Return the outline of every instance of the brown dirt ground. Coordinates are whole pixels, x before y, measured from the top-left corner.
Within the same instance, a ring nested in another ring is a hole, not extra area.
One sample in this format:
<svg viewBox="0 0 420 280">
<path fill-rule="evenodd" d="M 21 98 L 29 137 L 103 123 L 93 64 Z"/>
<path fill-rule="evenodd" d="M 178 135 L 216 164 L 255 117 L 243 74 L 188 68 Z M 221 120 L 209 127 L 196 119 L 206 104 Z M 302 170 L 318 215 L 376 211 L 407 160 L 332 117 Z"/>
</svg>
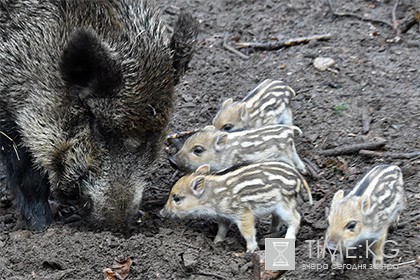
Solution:
<svg viewBox="0 0 420 280">
<path fill-rule="evenodd" d="M 420 46 L 419 25 L 413 27 L 396 42 L 394 31 L 389 26 L 349 17 L 333 17 L 325 1 L 305 0 L 265 1 L 195 0 L 157 1 L 169 26 L 175 19 L 171 5 L 186 8 L 200 20 L 200 32 L 197 50 L 184 79 L 177 89 L 176 109 L 170 128 L 172 132 L 201 127 L 209 123 L 223 101 L 229 97 L 240 99 L 265 78 L 280 79 L 291 85 L 297 93 L 293 103 L 296 124 L 305 132 L 296 142 L 300 155 L 315 163 L 321 171 L 319 179 L 308 178 L 316 205 L 311 208 L 305 203 L 300 208 L 303 218 L 296 245 L 296 270 L 282 275 L 286 279 L 419 279 L 419 266 L 411 264 L 390 270 L 346 270 L 342 275 L 330 269 L 304 269 L 304 264 L 330 264 L 329 257 L 309 259 L 307 240 L 322 240 L 326 227 L 324 208 L 328 206 L 334 192 L 340 189 L 350 190 L 363 174 L 373 166 L 382 163 L 398 164 L 403 170 L 409 205 L 400 220 L 401 226 L 388 237 L 397 242 L 398 256 L 387 263 L 400 263 L 414 260 L 420 256 L 419 224 L 420 190 L 420 159 L 394 159 L 372 158 L 356 154 L 326 157 L 318 155 L 319 150 L 365 141 L 373 137 L 382 137 L 388 140 L 385 150 L 392 152 L 420 151 L 420 97 L 419 84 Z M 129 239 L 107 232 L 92 232 L 70 225 L 55 225 L 42 234 L 12 230 L 16 222 L 14 210 L 7 202 L 5 186 L 8 179 L 0 175 L 0 207 L 0 279 L 100 279 L 104 268 L 110 267 L 114 259 L 129 256 L 136 258 L 138 263 L 131 271 L 129 279 L 252 279 L 252 265 L 249 258 L 242 255 L 245 243 L 235 228 L 230 231 L 226 242 L 216 245 L 211 242 L 217 228 L 213 222 L 202 220 L 167 220 L 156 216 L 167 197 L 169 189 L 178 177 L 163 158 L 145 193 L 142 208 L 146 215 L 134 234 Z M 223 48 L 222 42 L 226 31 L 230 45 L 237 41 L 270 41 L 331 32 L 331 40 L 284 48 L 276 51 L 243 51 L 251 57 L 246 61 Z M 386 0 L 334 0 L 335 5 L 340 11 L 351 12 L 367 17 L 389 21 L 394 1 Z M 314 68 L 313 59 L 320 56 L 331 57 L 336 61 L 335 70 L 322 72 Z M 413 13 L 413 7 L 420 8 L 418 2 L 411 0 L 400 4 L 397 11 L 398 18 L 402 19 Z M 363 134 L 361 116 L 365 109 L 372 118 L 369 133 Z M 268 225 L 266 220 L 258 222 L 258 239 L 267 233 Z M 346 109 L 340 112 L 335 106 L 343 104 Z"/>
</svg>

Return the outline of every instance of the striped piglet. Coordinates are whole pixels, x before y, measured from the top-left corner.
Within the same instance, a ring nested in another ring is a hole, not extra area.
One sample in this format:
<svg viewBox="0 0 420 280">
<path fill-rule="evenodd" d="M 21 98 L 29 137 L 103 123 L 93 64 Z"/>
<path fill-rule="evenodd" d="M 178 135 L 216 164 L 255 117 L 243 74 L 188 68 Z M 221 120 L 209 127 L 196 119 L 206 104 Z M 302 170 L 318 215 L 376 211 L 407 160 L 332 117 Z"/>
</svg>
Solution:
<svg viewBox="0 0 420 280">
<path fill-rule="evenodd" d="M 295 239 L 300 226 L 301 217 L 297 210 L 297 198 L 301 196 L 302 186 L 307 190 L 310 204 L 312 204 L 312 197 L 308 184 L 299 172 L 291 166 L 282 162 L 266 162 L 253 164 L 230 169 L 211 175 L 209 165 L 204 165 L 197 169 L 195 173 L 180 178 L 171 190 L 169 198 L 160 214 L 165 217 L 202 217 L 213 218 L 219 221 L 219 227 L 215 242 L 221 241 L 225 238 L 230 222 L 236 223 L 247 244 L 247 251 L 252 252 L 257 249 L 255 219 L 272 213 L 272 231 L 279 231 L 281 218 L 288 226 L 286 237 Z"/>
<path fill-rule="evenodd" d="M 280 160 L 296 167 L 302 174 L 306 174 L 306 168 L 304 164 L 297 153 L 294 143 L 294 133 L 302 134 L 301 130 L 297 126 L 275 125 L 254 129 L 232 132 L 229 133 L 217 130 L 214 126 L 208 126 L 199 132 L 188 138 L 181 149 L 174 156 L 170 158 L 171 163 L 181 170 L 192 172 L 202 165 L 207 164 L 214 170 L 218 171 L 224 169 L 247 162 L 255 162 Z"/>
<path fill-rule="evenodd" d="M 266 79 L 253 90 L 240 102 L 234 102 L 231 98 L 224 101 L 221 109 L 214 118 L 212 123 L 217 129 L 225 131 L 230 131 L 253 128 L 268 125 L 281 124 L 292 125 L 292 112 L 290 107 L 291 99 L 296 95 L 293 89 L 281 81 L 276 80 Z"/>
<path fill-rule="evenodd" d="M 373 262 L 374 267 L 380 266 L 383 262 L 384 250 L 389 227 L 396 227 L 400 214 L 406 206 L 406 195 L 403 185 L 403 181 L 401 169 L 397 166 L 393 165 L 379 165 L 374 168 L 365 175 L 356 185 L 350 193 L 345 196 L 342 190 L 338 191 L 334 196 L 332 201 L 330 213 L 328 217 L 329 226 L 327 230 L 325 239 L 329 250 L 335 252 L 332 255 L 332 262 L 336 264 L 341 264 L 344 260 L 342 249 L 354 249 L 363 242 L 375 242 L 367 246 L 372 247 L 374 255 Z"/>
</svg>

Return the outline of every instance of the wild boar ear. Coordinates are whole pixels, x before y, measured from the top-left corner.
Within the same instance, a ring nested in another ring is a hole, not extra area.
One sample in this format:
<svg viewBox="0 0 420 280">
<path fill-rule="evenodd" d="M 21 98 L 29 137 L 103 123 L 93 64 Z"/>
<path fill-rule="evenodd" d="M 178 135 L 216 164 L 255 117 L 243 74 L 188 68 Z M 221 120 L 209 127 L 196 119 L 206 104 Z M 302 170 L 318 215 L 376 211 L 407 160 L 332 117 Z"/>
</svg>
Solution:
<svg viewBox="0 0 420 280">
<path fill-rule="evenodd" d="M 199 174 L 206 175 L 204 174 L 209 174 L 210 172 L 210 165 L 206 164 L 199 166 L 194 173 Z"/>
<path fill-rule="evenodd" d="M 359 197 L 359 205 L 360 209 L 363 213 L 368 211 L 369 209 L 371 204 L 370 200 L 371 199 L 367 196 L 363 197 Z"/>
<path fill-rule="evenodd" d="M 79 98 L 83 100 L 88 97 L 93 96 L 97 96 L 104 97 L 112 95 L 114 89 L 120 85 L 122 81 L 122 76 L 121 65 L 116 62 L 111 56 L 109 51 L 99 40 L 93 33 L 83 29 L 79 29 L 73 33 L 62 54 L 60 64 L 60 71 L 63 79 L 70 90 L 70 93 L 75 93 Z"/>
<path fill-rule="evenodd" d="M 230 99 L 225 100 L 222 105 L 222 109 L 226 108 L 227 107 L 233 103 L 233 99 L 232 98 L 228 98 Z"/>
<path fill-rule="evenodd" d="M 240 103 L 239 111 L 241 119 L 242 120 L 246 120 L 248 115 L 248 111 L 246 107 L 246 105 L 247 104 L 243 103 L 241 105 Z"/>
<path fill-rule="evenodd" d="M 227 143 L 228 133 L 224 132 L 221 132 L 217 137 L 215 143 L 215 150 L 218 152 L 222 151 L 225 147 Z"/>
<path fill-rule="evenodd" d="M 198 198 L 200 198 L 204 192 L 205 188 L 205 177 L 203 176 L 198 176 L 192 180 L 190 187 L 191 186 L 192 193 Z"/>
<path fill-rule="evenodd" d="M 174 31 L 170 43 L 170 47 L 173 52 L 174 81 L 177 85 L 180 79 L 183 75 L 187 69 L 193 54 L 197 39 L 198 31 L 198 21 L 190 14 L 184 11 L 181 11 L 174 28 Z"/>
<path fill-rule="evenodd" d="M 342 199 L 343 199 L 344 195 L 344 191 L 342 190 L 340 190 L 336 192 L 332 200 L 332 204 L 336 204 L 338 202 Z"/>
</svg>

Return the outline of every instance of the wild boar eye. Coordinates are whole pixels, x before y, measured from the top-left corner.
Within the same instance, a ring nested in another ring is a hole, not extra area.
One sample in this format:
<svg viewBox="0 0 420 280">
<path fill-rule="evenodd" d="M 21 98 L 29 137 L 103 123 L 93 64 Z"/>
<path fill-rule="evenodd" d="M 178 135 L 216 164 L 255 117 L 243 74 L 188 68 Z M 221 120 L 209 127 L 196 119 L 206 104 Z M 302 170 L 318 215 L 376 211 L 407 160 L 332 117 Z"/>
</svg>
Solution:
<svg viewBox="0 0 420 280">
<path fill-rule="evenodd" d="M 225 124 L 222 128 L 223 131 L 229 131 L 233 128 L 233 124 Z"/>
<path fill-rule="evenodd" d="M 178 203 L 184 199 L 186 197 L 175 195 L 177 194 L 173 194 L 173 201 L 177 203 Z"/>
<path fill-rule="evenodd" d="M 357 223 L 354 221 L 349 222 L 346 226 L 346 230 L 347 229 L 351 231 L 354 231 Z"/>
<path fill-rule="evenodd" d="M 197 156 L 201 156 L 205 150 L 202 146 L 195 146 L 193 149 L 193 153 Z"/>
</svg>

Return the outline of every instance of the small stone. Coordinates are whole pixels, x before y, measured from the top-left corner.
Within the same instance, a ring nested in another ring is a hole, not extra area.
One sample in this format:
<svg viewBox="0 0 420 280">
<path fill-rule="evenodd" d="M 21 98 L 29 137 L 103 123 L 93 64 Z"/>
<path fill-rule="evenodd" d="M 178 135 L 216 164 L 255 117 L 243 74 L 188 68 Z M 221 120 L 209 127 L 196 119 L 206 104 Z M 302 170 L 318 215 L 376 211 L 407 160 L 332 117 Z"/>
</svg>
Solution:
<svg viewBox="0 0 420 280">
<path fill-rule="evenodd" d="M 241 267 L 240 268 L 240 273 L 243 274 L 250 268 L 254 265 L 253 264 L 252 262 L 249 262 L 245 264 Z"/>
<path fill-rule="evenodd" d="M 17 231 L 10 233 L 10 239 L 13 240 L 17 240 L 29 238 L 33 235 L 32 234 L 30 231 L 26 230 L 20 230 L 18 231 Z"/>
<path fill-rule="evenodd" d="M 189 250 L 187 250 L 182 256 L 183 263 L 184 267 L 190 269 L 194 268 L 197 264 L 198 263 L 198 259 L 197 252 Z"/>
<path fill-rule="evenodd" d="M 323 229 L 321 230 L 327 229 L 328 226 L 326 221 L 324 220 L 319 220 L 312 224 L 312 226 L 316 229 Z"/>
<path fill-rule="evenodd" d="M 235 262 L 231 262 L 229 266 L 229 267 L 231 271 L 234 275 L 238 275 L 240 271 L 239 268 L 238 264 Z"/>
<path fill-rule="evenodd" d="M 315 140 L 319 138 L 319 134 L 317 133 L 312 133 L 314 134 L 310 134 L 307 136 L 312 143 L 316 141 Z"/>
<path fill-rule="evenodd" d="M 174 231 L 172 229 L 168 228 L 159 228 L 159 233 L 163 235 L 171 235 Z"/>
<path fill-rule="evenodd" d="M 314 65 L 318 70 L 323 71 L 327 70 L 327 69 L 335 64 L 335 62 L 332 58 L 318 57 L 314 59 Z"/>
<path fill-rule="evenodd" d="M 56 228 L 48 228 L 45 233 L 44 236 L 44 237 L 48 237 L 49 238 L 55 236 L 57 236 L 59 234 L 59 230 Z"/>
</svg>

